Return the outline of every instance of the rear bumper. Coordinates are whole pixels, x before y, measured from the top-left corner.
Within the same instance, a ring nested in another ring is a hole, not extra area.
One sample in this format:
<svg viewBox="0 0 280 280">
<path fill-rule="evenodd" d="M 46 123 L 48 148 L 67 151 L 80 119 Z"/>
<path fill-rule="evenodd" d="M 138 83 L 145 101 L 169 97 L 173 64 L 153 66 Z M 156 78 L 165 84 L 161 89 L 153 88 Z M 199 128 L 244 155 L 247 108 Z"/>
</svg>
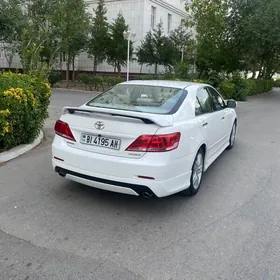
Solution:
<svg viewBox="0 0 280 280">
<path fill-rule="evenodd" d="M 142 185 L 131 184 L 124 182 L 113 181 L 111 180 L 99 178 L 87 175 L 69 170 L 56 166 L 55 169 L 56 172 L 63 176 L 73 178 L 71 179 L 80 183 L 101 188 L 102 189 L 108 190 L 121 193 L 135 195 L 140 195 L 145 192 L 154 195 L 153 191 L 146 186 Z M 113 187 L 108 187 L 111 186 Z"/>
<path fill-rule="evenodd" d="M 155 159 L 148 157 L 137 159 L 132 159 L 113 157 L 105 155 L 97 154 L 69 147 L 63 140 L 56 137 L 52 146 L 52 162 L 54 170 L 69 179 L 89 186 L 110 191 L 133 195 L 141 195 L 145 192 L 152 193 L 158 197 L 165 197 L 181 191 L 188 188 L 190 184 L 191 169 L 195 155 L 179 158 L 165 163 L 160 157 Z M 155 180 L 138 178 L 139 175 L 155 178 Z M 153 158 L 155 155 L 151 155 Z"/>
</svg>

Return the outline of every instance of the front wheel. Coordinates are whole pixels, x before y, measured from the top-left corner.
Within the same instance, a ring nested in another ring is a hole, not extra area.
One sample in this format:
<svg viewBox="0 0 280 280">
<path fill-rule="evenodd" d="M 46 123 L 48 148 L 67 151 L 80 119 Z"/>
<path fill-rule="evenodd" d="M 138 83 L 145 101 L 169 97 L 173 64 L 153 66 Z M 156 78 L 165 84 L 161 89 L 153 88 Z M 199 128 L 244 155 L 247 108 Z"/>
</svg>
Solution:
<svg viewBox="0 0 280 280">
<path fill-rule="evenodd" d="M 230 135 L 229 146 L 228 145 L 227 149 L 230 150 L 234 147 L 236 137 L 237 127 L 236 120 L 233 125 L 232 130 Z"/>
<path fill-rule="evenodd" d="M 193 196 L 197 194 L 200 188 L 203 176 L 204 166 L 204 157 L 205 155 L 203 149 L 200 149 L 197 154 L 193 164 L 191 177 L 190 186 L 187 190 L 183 191 L 182 193 L 189 196 Z"/>
</svg>

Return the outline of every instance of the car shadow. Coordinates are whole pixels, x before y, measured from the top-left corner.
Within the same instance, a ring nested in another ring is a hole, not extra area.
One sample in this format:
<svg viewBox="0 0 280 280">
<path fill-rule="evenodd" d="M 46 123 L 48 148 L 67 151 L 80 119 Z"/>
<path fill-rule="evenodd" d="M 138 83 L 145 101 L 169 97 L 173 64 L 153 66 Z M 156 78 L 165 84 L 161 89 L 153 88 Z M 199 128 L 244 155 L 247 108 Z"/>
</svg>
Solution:
<svg viewBox="0 0 280 280">
<path fill-rule="evenodd" d="M 98 209 L 97 211 L 114 212 L 118 209 L 130 213 L 140 213 L 149 215 L 157 213 L 167 213 L 181 211 L 182 207 L 186 207 L 190 209 L 200 203 L 203 203 L 208 196 L 209 192 L 213 192 L 210 185 L 208 184 L 212 176 L 216 176 L 224 172 L 223 170 L 224 166 L 230 164 L 231 159 L 234 154 L 232 151 L 225 151 L 209 168 L 204 175 L 204 177 L 201 188 L 198 194 L 193 197 L 189 197 L 180 193 L 162 198 L 158 198 L 154 195 L 151 199 L 147 199 L 141 196 L 134 196 L 106 191 L 86 186 L 69 180 L 63 179 L 56 187 L 56 199 L 61 200 L 66 200 L 74 204 L 80 204 L 84 207 L 88 207 L 95 211 Z"/>
</svg>

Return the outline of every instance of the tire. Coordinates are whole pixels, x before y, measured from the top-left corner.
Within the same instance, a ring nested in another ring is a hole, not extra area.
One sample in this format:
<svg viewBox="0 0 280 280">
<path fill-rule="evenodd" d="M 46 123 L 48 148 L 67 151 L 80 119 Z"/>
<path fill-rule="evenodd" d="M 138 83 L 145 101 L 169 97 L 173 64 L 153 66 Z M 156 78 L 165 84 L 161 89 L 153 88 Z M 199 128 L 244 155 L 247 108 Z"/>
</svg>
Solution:
<svg viewBox="0 0 280 280">
<path fill-rule="evenodd" d="M 193 196 L 197 194 L 200 188 L 203 177 L 204 164 L 205 154 L 202 148 L 198 151 L 198 152 L 195 158 L 192 168 L 192 172 L 190 182 L 190 187 L 182 192 L 182 194 L 189 196 Z M 198 178 L 198 182 L 197 180 Z"/>
<path fill-rule="evenodd" d="M 235 121 L 232 128 L 229 141 L 229 147 L 228 145 L 227 150 L 231 150 L 234 146 L 235 142 L 237 129 L 237 125 L 236 121 Z"/>
</svg>

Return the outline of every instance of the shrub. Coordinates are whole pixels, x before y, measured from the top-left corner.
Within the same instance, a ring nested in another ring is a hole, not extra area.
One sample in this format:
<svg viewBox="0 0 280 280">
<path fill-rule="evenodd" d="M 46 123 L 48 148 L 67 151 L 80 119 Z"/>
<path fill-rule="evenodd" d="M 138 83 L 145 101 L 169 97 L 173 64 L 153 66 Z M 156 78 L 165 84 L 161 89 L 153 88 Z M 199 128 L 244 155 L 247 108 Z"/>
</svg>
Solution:
<svg viewBox="0 0 280 280">
<path fill-rule="evenodd" d="M 77 80 L 85 85 L 85 89 L 90 88 L 88 89 L 92 91 L 93 81 L 92 77 L 94 76 L 88 74 L 82 73 L 81 73 L 77 75 Z"/>
<path fill-rule="evenodd" d="M 38 135 L 44 124 L 45 119 L 48 117 L 48 109 L 50 93 L 50 86 L 46 81 L 26 75 L 9 73 L 0 74 L 0 150 L 2 151 L 17 146 L 17 145 L 31 143 Z"/>
<path fill-rule="evenodd" d="M 62 73 L 60 71 L 56 71 L 54 70 L 52 71 L 51 71 L 48 77 L 48 80 L 49 82 L 52 87 L 58 82 L 62 80 Z"/>
<path fill-rule="evenodd" d="M 249 94 L 250 96 L 256 94 L 257 90 L 257 85 L 256 80 L 252 79 L 246 80 L 247 82 L 247 83 L 249 90 Z"/>
<path fill-rule="evenodd" d="M 139 75 L 134 78 L 137 80 L 152 80 L 156 77 L 154 75 L 142 74 L 144 75 Z"/>
<path fill-rule="evenodd" d="M 266 92 L 269 92 L 272 88 L 272 81 L 268 80 L 242 79 L 240 76 L 236 75 L 232 75 L 234 76 L 230 79 L 225 80 L 220 83 L 219 88 L 219 89 L 224 97 L 224 98 L 229 99 L 234 99 L 240 101 L 244 101 L 246 100 L 248 96 L 254 95 Z"/>
<path fill-rule="evenodd" d="M 273 81 L 273 86 L 276 87 L 280 87 L 280 79 L 276 79 L 278 80 Z"/>
<path fill-rule="evenodd" d="M 85 87 L 92 91 L 94 88 L 96 89 L 100 87 L 104 90 L 104 86 L 106 85 L 110 87 L 111 87 L 119 83 L 124 82 L 124 80 L 122 77 L 114 76 L 102 77 L 104 76 L 93 75 L 82 73 L 77 76 L 77 80 L 83 83 L 84 83 Z"/>
<path fill-rule="evenodd" d="M 124 78 L 117 76 L 107 76 L 109 77 L 105 77 L 103 78 L 104 84 L 109 85 L 107 86 L 111 87 L 117 84 L 124 82 L 125 80 Z"/>
<path fill-rule="evenodd" d="M 220 83 L 224 80 L 224 77 L 220 76 L 222 75 L 216 72 L 212 71 L 213 72 L 210 72 L 208 77 L 207 79 L 207 83 L 213 86 L 214 87 L 218 87 Z"/>
<path fill-rule="evenodd" d="M 174 64 L 174 68 L 175 76 L 180 78 L 183 79 L 187 79 L 189 76 L 189 70 L 190 66 L 189 63 L 188 63 L 184 61 L 179 61 L 181 62 L 175 62 Z"/>
<path fill-rule="evenodd" d="M 232 99 L 235 93 L 235 86 L 233 82 L 234 81 L 229 80 L 225 80 L 221 82 L 219 86 L 219 89 L 221 93 L 225 99 Z"/>
<path fill-rule="evenodd" d="M 194 79 L 190 81 L 194 83 L 199 83 L 212 85 L 210 81 L 198 79 Z"/>
</svg>

